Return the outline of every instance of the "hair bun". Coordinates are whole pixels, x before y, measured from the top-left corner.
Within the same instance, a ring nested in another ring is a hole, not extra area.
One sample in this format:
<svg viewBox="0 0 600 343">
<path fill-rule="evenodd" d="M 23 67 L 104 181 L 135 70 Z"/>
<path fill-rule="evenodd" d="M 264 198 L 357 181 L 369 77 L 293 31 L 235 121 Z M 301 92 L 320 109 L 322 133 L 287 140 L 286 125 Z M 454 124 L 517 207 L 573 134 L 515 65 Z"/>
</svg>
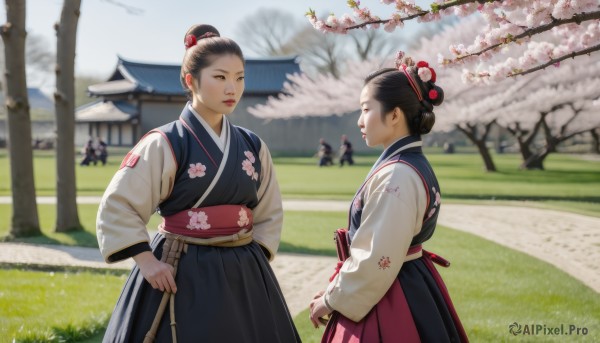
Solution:
<svg viewBox="0 0 600 343">
<path fill-rule="evenodd" d="M 444 93 L 443 89 L 431 82 L 429 82 L 429 86 L 431 86 L 427 94 L 427 96 L 432 105 L 437 106 L 441 105 L 444 99 Z"/>
<path fill-rule="evenodd" d="M 213 37 L 220 37 L 220 33 L 214 26 L 206 24 L 198 24 L 200 25 L 195 25 L 190 28 L 186 33 L 184 37 L 184 42 L 186 49 L 187 49 L 197 44 L 201 39 Z"/>
</svg>

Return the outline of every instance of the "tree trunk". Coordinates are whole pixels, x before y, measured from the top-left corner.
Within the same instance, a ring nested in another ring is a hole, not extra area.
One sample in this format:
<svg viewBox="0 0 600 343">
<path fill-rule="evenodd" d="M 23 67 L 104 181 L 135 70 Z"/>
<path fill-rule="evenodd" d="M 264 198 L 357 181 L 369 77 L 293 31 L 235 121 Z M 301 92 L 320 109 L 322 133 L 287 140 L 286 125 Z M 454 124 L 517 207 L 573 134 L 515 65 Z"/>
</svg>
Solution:
<svg viewBox="0 0 600 343">
<path fill-rule="evenodd" d="M 590 131 L 592 139 L 592 147 L 591 152 L 596 154 L 600 154 L 600 129 L 596 128 L 591 130 Z"/>
<path fill-rule="evenodd" d="M 12 209 L 13 210 L 9 235 L 15 237 L 21 237 L 41 234 L 39 223 L 34 180 L 31 126 L 26 80 L 25 59 L 25 46 L 26 32 L 25 28 L 26 8 L 25 0 L 5 0 L 7 21 L 1 28 L 1 34 L 4 44 L 5 61 L 4 80 L 4 88 L 7 113 L 10 164 L 11 169 Z"/>
<path fill-rule="evenodd" d="M 538 154 L 534 154 L 530 156 L 527 160 L 524 161 L 520 167 L 522 169 L 533 170 L 537 169 L 538 170 L 544 170 L 544 165 L 543 165 L 545 158 L 549 155 L 551 151 L 544 149 L 544 151 Z"/>
<path fill-rule="evenodd" d="M 57 130 L 56 154 L 57 200 L 57 218 L 55 232 L 64 232 L 82 229 L 79 219 L 76 200 L 75 145 L 74 135 L 75 127 L 75 105 L 74 64 L 77 26 L 80 13 L 81 0 L 64 0 L 60 21 L 56 26 L 57 42 L 56 89 L 54 94 Z"/>
<path fill-rule="evenodd" d="M 494 163 L 488 149 L 485 141 L 478 140 L 480 141 L 475 141 L 473 142 L 477 147 L 480 154 L 484 162 L 485 168 L 487 172 L 495 172 L 497 171 Z"/>
<path fill-rule="evenodd" d="M 486 145 L 486 138 L 492 125 L 495 123 L 491 122 L 483 126 L 485 127 L 485 131 L 481 138 L 477 138 L 476 126 L 469 126 L 468 124 L 466 128 L 459 125 L 456 125 L 457 128 L 466 135 L 469 140 L 477 147 L 481 157 L 482 157 L 484 164 L 486 172 L 496 172 L 497 170 L 494 163 L 490 153 Z"/>
<path fill-rule="evenodd" d="M 533 154 L 530 148 L 530 144 L 525 141 L 524 141 L 519 137 L 517 137 L 518 147 L 519 145 L 519 150 L 522 156 L 523 164 L 533 156 Z"/>
</svg>

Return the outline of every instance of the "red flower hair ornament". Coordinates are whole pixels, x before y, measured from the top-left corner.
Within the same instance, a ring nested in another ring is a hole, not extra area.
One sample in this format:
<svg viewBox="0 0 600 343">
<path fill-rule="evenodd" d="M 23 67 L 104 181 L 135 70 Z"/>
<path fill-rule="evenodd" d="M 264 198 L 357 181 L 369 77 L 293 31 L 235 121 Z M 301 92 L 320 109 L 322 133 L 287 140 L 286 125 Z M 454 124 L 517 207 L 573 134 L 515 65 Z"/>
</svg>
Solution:
<svg viewBox="0 0 600 343">
<path fill-rule="evenodd" d="M 417 61 L 416 66 L 408 56 L 405 60 L 405 55 L 403 51 L 398 51 L 396 55 L 396 61 L 395 59 L 396 68 L 404 72 L 408 79 L 409 83 L 417 95 L 417 96 L 421 102 L 423 98 L 419 88 L 411 76 L 407 71 L 408 66 L 414 65 L 417 70 L 417 74 L 422 82 L 429 82 L 436 83 L 436 73 L 434 69 L 430 67 L 426 61 Z M 432 89 L 427 94 L 430 100 L 436 100 L 439 96 L 438 90 Z"/>
<path fill-rule="evenodd" d="M 186 48 L 186 50 L 196 45 L 198 41 L 204 38 L 217 37 L 219 36 L 216 33 L 212 32 L 207 32 L 198 37 L 193 36 L 195 35 L 189 34 L 185 37 L 184 44 Z"/>
<path fill-rule="evenodd" d="M 186 49 L 186 50 L 193 46 L 194 46 L 197 44 L 197 40 L 195 36 L 190 34 L 186 36 L 184 42 Z"/>
<path fill-rule="evenodd" d="M 433 100 L 437 99 L 439 94 L 438 93 L 435 89 L 433 89 L 429 91 L 428 95 L 431 100 Z"/>
</svg>

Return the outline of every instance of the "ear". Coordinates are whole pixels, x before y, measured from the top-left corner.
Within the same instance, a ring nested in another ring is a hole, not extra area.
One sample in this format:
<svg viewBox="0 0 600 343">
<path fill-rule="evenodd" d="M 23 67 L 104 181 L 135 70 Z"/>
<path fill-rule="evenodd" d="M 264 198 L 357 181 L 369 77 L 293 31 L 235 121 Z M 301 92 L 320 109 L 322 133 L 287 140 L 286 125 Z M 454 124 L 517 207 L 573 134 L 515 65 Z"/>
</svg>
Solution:
<svg viewBox="0 0 600 343">
<path fill-rule="evenodd" d="M 191 74 L 190 73 L 186 73 L 185 76 L 185 82 L 188 89 L 193 91 L 194 84 L 193 82 L 194 80 Z"/>
<path fill-rule="evenodd" d="M 402 111 L 399 107 L 395 107 L 391 114 L 389 116 L 390 124 L 392 125 L 396 125 L 404 120 L 404 115 Z"/>
</svg>

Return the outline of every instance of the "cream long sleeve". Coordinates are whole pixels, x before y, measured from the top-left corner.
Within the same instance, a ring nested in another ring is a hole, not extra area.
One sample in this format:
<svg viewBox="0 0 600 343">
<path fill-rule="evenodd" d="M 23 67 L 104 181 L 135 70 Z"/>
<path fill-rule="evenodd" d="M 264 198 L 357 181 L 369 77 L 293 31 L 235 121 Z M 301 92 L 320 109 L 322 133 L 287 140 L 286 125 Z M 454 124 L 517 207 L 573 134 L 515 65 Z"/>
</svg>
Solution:
<svg viewBox="0 0 600 343">
<path fill-rule="evenodd" d="M 258 204 L 253 210 L 254 223 L 253 228 L 254 233 L 253 238 L 264 248 L 269 252 L 268 257 L 271 262 L 274 258 L 280 243 L 283 221 L 283 214 L 282 201 L 278 183 L 276 178 L 271 156 L 267 146 L 261 139 L 261 149 L 259 153 L 259 157 L 261 162 L 261 173 L 260 178 L 261 184 L 258 190 Z"/>
<path fill-rule="evenodd" d="M 105 260 L 110 263 L 119 261 L 108 258 L 112 255 L 136 244 L 150 241 L 146 225 L 159 204 L 167 198 L 172 191 L 177 165 L 170 144 L 162 134 L 153 132 L 145 136 L 130 152 L 134 156 L 140 156 L 133 167 L 122 167 L 116 172 L 103 195 L 97 215 L 96 233 L 101 252 Z"/>
<path fill-rule="evenodd" d="M 343 265 L 339 273 L 326 290 L 324 300 L 331 307 L 353 321 L 360 321 L 380 300 L 391 286 L 401 268 L 413 237 L 420 231 L 426 208 L 427 196 L 422 180 L 412 168 L 402 163 L 395 163 L 385 167 L 370 179 L 364 190 L 364 203 L 360 226 L 353 238 L 350 248 L 350 256 Z"/>
</svg>

